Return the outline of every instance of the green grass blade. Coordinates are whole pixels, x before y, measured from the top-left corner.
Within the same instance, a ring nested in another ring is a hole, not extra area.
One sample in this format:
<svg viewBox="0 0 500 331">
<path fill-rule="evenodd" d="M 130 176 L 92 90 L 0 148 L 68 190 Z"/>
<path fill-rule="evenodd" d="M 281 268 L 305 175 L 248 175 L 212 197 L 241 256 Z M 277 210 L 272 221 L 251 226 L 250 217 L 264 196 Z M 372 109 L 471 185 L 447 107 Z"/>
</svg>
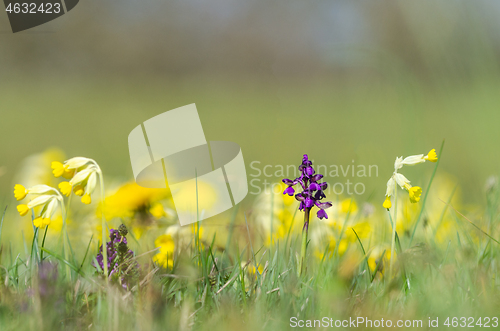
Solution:
<svg viewBox="0 0 500 331">
<path fill-rule="evenodd" d="M 366 263 L 366 271 L 370 281 L 373 281 L 373 279 L 370 279 L 370 271 L 368 261 L 368 257 L 365 250 L 363 245 L 358 235 L 354 229 L 355 228 L 351 228 L 351 229 L 354 233 L 362 250 L 364 257 L 364 259 Z"/>
<path fill-rule="evenodd" d="M 426 202 L 430 191 L 431 186 L 439 165 L 441 158 L 445 142 L 445 140 L 443 140 L 439 153 L 437 161 L 430 179 L 427 187 L 425 195 L 423 200 L 421 209 L 413 230 L 410 239 L 408 246 L 409 247 L 411 247 L 412 242 L 414 238 L 415 234 L 425 209 Z"/>
<path fill-rule="evenodd" d="M 82 276 L 85 276 L 83 272 L 77 267 L 62 257 L 43 247 L 39 248 L 44 251 L 48 254 L 52 256 L 69 267 Z"/>
</svg>

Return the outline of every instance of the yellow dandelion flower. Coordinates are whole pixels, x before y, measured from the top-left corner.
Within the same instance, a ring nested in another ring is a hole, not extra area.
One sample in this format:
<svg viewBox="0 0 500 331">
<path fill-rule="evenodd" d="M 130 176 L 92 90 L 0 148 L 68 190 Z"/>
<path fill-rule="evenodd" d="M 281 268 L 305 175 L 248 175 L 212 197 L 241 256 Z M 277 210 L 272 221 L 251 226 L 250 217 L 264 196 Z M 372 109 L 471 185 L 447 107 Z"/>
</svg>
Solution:
<svg viewBox="0 0 500 331">
<path fill-rule="evenodd" d="M 153 257 L 153 262 L 160 266 L 164 268 L 172 268 L 173 266 L 173 259 L 171 255 L 159 253 L 154 256 Z"/>
<path fill-rule="evenodd" d="M 171 235 L 165 234 L 158 237 L 155 241 L 155 246 L 160 248 L 159 252 L 153 257 L 153 261 L 164 268 L 171 267 L 173 266 L 173 255 L 175 248 L 175 244 L 173 240 Z"/>
<path fill-rule="evenodd" d="M 175 245 L 171 235 L 165 234 L 164 235 L 160 235 L 155 241 L 154 243 L 156 247 L 160 247 L 165 246 L 169 247 L 173 251 Z"/>
<path fill-rule="evenodd" d="M 164 210 L 163 206 L 159 203 L 154 203 L 149 210 L 149 211 L 155 218 L 159 218 L 158 219 L 163 217 L 166 216 L 165 210 Z"/>
</svg>

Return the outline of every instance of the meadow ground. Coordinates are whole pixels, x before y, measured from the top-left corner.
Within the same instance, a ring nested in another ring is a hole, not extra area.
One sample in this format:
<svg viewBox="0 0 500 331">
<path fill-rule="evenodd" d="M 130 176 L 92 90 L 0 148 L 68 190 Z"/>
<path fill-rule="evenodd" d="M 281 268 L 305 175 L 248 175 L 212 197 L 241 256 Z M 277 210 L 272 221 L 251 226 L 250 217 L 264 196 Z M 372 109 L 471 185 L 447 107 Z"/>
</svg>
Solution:
<svg viewBox="0 0 500 331">
<path fill-rule="evenodd" d="M 0 229 L 0 330 L 81 329 L 110 330 L 251 330 L 256 329 L 279 330 L 310 323 L 317 328 L 354 326 L 353 318 L 360 329 L 382 329 L 402 325 L 409 329 L 428 329 L 438 324 L 438 329 L 461 327 L 497 327 L 499 303 L 498 253 L 500 188 L 495 177 L 499 156 L 495 154 L 496 94 L 486 93 L 499 87 L 494 81 L 463 89 L 431 91 L 422 86 L 409 94 L 398 93 L 389 85 L 345 87 L 317 85 L 294 99 L 295 89 L 284 86 L 270 92 L 258 84 L 242 85 L 237 89 L 226 86 L 210 89 L 210 82 L 188 85 L 198 97 L 197 105 L 209 140 L 230 140 L 241 144 L 247 166 L 256 159 L 263 164 L 299 165 L 302 154 L 307 153 L 319 164 L 377 164 L 379 176 L 361 179 L 368 190 L 361 196 L 326 195 L 332 206 L 326 209 L 329 218 L 320 220 L 312 213 L 303 272 L 299 272 L 304 215 L 295 199 L 281 193 L 286 188 L 277 177 L 266 178 L 278 187 L 250 196 L 239 206 L 211 220 L 179 228 L 168 190 L 145 190 L 132 183 L 125 136 L 138 123 L 158 113 L 193 102 L 182 87 L 176 97 L 165 97 L 163 88 L 153 87 L 135 93 L 133 87 L 116 85 L 105 92 L 98 86 L 65 86 L 69 90 L 79 90 L 70 98 L 66 92 L 54 106 L 50 87 L 39 89 L 25 100 L 13 90 L 6 94 L 5 104 L 14 111 L 3 114 L 2 137 L 17 137 L 9 144 L 2 144 L 1 195 L 4 201 Z M 387 179 L 392 175 L 395 156 L 427 152 L 434 147 L 440 156 L 439 163 L 426 163 L 403 171 L 423 192 L 420 201 L 413 204 L 401 189 L 390 213 L 382 207 Z M 102 168 L 105 186 L 104 205 L 100 202 L 100 185 L 87 177 L 64 194 L 64 176 L 55 178 L 51 168 L 52 161 L 64 161 L 72 156 L 91 156 Z M 17 207 L 30 201 L 36 194 L 17 201 L 12 193 L 15 183 L 29 188 L 40 183 L 57 189 L 37 194 L 51 196 L 21 217 Z M 296 127 L 305 108 L 309 117 L 319 119 L 314 125 L 329 123 L 321 134 L 321 145 L 308 139 L 286 140 L 301 129 Z M 102 215 L 108 228 L 120 231 L 111 233 L 109 255 L 98 257 L 102 233 Z M 102 276 L 105 258 L 112 259 L 109 281 Z M 48 227 L 36 216 L 55 209 Z M 396 204 L 396 234 L 393 238 L 391 222 Z M 92 185 L 90 205 L 81 199 Z M 466 110 L 480 105 L 484 111 L 472 114 Z M 37 105 L 40 114 L 22 112 Z M 342 179 L 324 177 L 330 185 Z M 68 117 L 61 116 L 65 107 L 72 110 Z M 370 105 L 371 112 L 357 111 Z"/>
</svg>

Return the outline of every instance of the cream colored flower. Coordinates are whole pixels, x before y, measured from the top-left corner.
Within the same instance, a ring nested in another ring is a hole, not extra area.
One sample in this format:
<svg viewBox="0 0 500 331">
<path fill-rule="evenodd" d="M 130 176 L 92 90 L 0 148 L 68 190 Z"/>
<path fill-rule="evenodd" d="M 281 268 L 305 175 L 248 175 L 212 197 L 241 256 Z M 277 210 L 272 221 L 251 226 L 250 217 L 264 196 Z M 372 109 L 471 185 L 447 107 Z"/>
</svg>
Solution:
<svg viewBox="0 0 500 331">
<path fill-rule="evenodd" d="M 395 161 L 394 168 L 394 172 L 390 179 L 388 180 L 385 198 L 383 205 L 384 208 L 389 209 L 392 207 L 391 196 L 394 195 L 397 185 L 406 190 L 409 194 L 410 201 L 413 203 L 419 202 L 422 191 L 420 187 L 411 185 L 409 180 L 403 175 L 397 172 L 406 165 L 410 166 L 422 163 L 426 161 L 435 162 L 438 160 L 437 155 L 434 148 L 426 155 L 422 154 L 409 156 L 403 159 L 403 157 L 397 157 Z"/>
<path fill-rule="evenodd" d="M 69 172 L 73 171 L 73 174 L 71 178 L 68 182 L 62 182 L 59 184 L 59 188 L 64 195 L 69 196 L 72 191 L 77 195 L 82 197 L 81 200 L 83 204 L 91 204 L 91 196 L 95 189 L 96 188 L 98 176 L 102 178 L 102 173 L 100 168 L 94 160 L 82 157 L 74 157 L 64 162 L 62 169 L 57 164 L 55 168 L 53 162 L 54 174 L 56 176 L 60 173 Z"/>
<path fill-rule="evenodd" d="M 51 220 L 58 208 L 64 209 L 62 195 L 55 189 L 46 185 L 37 185 L 27 189 L 18 183 L 15 187 L 14 193 L 17 200 L 22 200 L 29 194 L 36 194 L 37 196 L 26 204 L 17 205 L 17 210 L 21 216 L 25 216 L 31 210 L 41 208 L 37 216 L 34 217 L 33 224 L 38 228 L 46 226 L 50 224 Z"/>
</svg>

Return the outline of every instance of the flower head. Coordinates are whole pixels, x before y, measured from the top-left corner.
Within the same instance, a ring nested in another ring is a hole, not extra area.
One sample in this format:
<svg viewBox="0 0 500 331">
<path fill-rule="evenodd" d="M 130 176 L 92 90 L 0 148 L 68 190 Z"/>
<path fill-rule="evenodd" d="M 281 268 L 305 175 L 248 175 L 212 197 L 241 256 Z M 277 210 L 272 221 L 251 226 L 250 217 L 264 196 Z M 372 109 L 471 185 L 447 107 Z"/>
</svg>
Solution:
<svg viewBox="0 0 500 331">
<path fill-rule="evenodd" d="M 383 204 L 383 208 L 389 209 L 392 207 L 391 196 L 395 193 L 396 185 L 400 186 L 404 190 L 408 191 L 410 200 L 413 203 L 420 201 L 422 190 L 420 187 L 411 185 L 409 180 L 403 175 L 397 172 L 400 169 L 404 167 L 402 166 L 409 165 L 409 166 L 423 163 L 426 161 L 436 162 L 438 160 L 437 155 L 435 149 L 433 149 L 426 155 L 422 154 L 409 156 L 403 159 L 403 157 L 397 157 L 395 161 L 393 174 L 387 183 L 387 187 L 385 197 Z"/>
<path fill-rule="evenodd" d="M 61 177 L 61 176 L 67 179 L 71 178 L 74 175 L 75 169 L 69 169 L 67 165 L 65 165 L 62 163 L 57 161 L 53 161 L 51 164 L 52 171 L 55 177 Z"/>
<path fill-rule="evenodd" d="M 53 172 L 56 177 L 64 176 L 66 178 L 71 180 L 59 183 L 59 188 L 64 195 L 69 196 L 72 191 L 77 195 L 82 197 L 81 200 L 83 204 L 90 204 L 92 200 L 91 195 L 95 190 L 97 182 L 97 176 L 101 176 L 101 170 L 97 163 L 92 159 L 81 157 L 74 157 L 62 163 L 56 161 L 52 163 Z"/>
<path fill-rule="evenodd" d="M 173 268 L 173 256 L 175 248 L 175 244 L 170 234 L 165 234 L 158 237 L 155 241 L 155 246 L 160 248 L 158 253 L 153 257 L 153 261 L 160 266 L 164 268 Z"/>
<path fill-rule="evenodd" d="M 419 202 L 422 191 L 422 190 L 420 187 L 416 186 L 409 188 L 409 193 L 410 201 L 413 203 Z"/>
<path fill-rule="evenodd" d="M 436 152 L 435 148 L 434 150 L 433 148 L 428 154 L 429 155 L 425 156 L 425 159 L 431 162 L 437 162 L 438 158 Z"/>
<path fill-rule="evenodd" d="M 19 201 L 25 198 L 28 193 L 28 191 L 23 185 L 17 184 L 16 184 L 14 188 L 14 195 L 17 201 Z"/>
<path fill-rule="evenodd" d="M 14 194 L 17 200 L 22 200 L 29 194 L 37 195 L 33 199 L 26 204 L 17 205 L 17 210 L 21 216 L 25 216 L 32 209 L 39 209 L 39 210 L 33 220 L 34 226 L 40 228 L 49 225 L 53 216 L 58 208 L 63 208 L 62 203 L 63 199 L 60 193 L 55 189 L 46 185 L 37 185 L 27 189 L 23 186 L 19 184 L 15 185 Z"/>
<path fill-rule="evenodd" d="M 283 193 L 292 196 L 295 194 L 295 198 L 300 202 L 299 209 L 301 210 L 310 209 L 315 206 L 319 208 L 317 215 L 318 219 L 329 218 L 324 210 L 332 206 L 331 202 L 321 202 L 320 200 L 326 197 L 324 191 L 327 187 L 327 182 L 319 182 L 323 178 L 323 174 L 315 174 L 315 170 L 312 166 L 312 162 L 308 158 L 308 154 L 303 154 L 302 164 L 298 167 L 301 173 L 300 177 L 293 180 L 287 179 L 283 179 L 282 182 L 288 186 Z M 302 191 L 296 194 L 293 186 L 298 184 L 300 184 Z"/>
<path fill-rule="evenodd" d="M 110 229 L 109 241 L 106 243 L 107 257 L 108 277 L 119 282 L 123 288 L 128 289 L 133 281 L 137 279 L 139 266 L 134 259 L 134 252 L 128 248 L 127 238 L 125 237 L 128 231 L 122 223 L 118 230 L 114 229 Z M 99 251 L 101 252 L 96 256 L 95 260 L 92 264 L 100 273 L 103 273 L 104 267 L 103 247 L 101 245 Z M 95 263 L 95 262 L 96 260 L 99 266 L 98 268 Z"/>
</svg>

